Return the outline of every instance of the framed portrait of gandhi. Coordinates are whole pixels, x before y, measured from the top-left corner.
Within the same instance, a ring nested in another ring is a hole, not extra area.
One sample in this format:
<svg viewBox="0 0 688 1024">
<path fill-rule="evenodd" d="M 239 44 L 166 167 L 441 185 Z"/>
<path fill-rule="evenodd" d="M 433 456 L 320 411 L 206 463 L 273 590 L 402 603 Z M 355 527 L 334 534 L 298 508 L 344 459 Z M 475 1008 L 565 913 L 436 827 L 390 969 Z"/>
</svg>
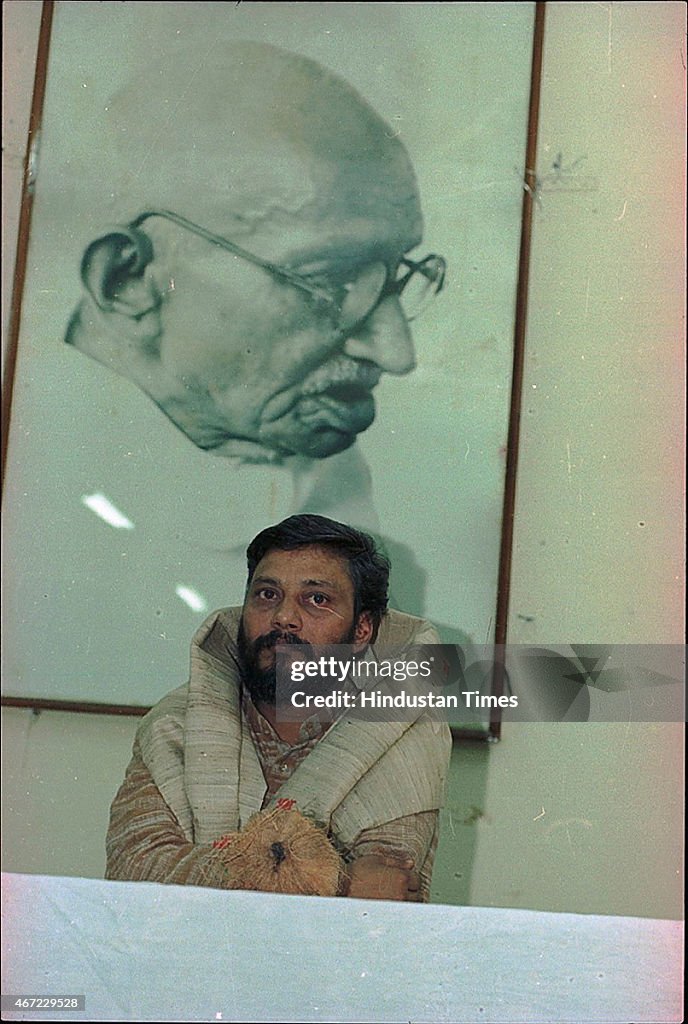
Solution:
<svg viewBox="0 0 688 1024">
<path fill-rule="evenodd" d="M 5 615 L 5 694 L 19 698 L 147 707 L 185 679 L 191 635 L 213 609 L 242 604 L 248 541 L 263 528 L 299 511 L 321 514 L 374 533 L 391 559 L 391 604 L 435 623 L 443 642 L 480 647 L 494 643 L 499 572 L 534 15 L 533 3 L 54 3 L 39 135 L 34 137 L 31 222 L 21 300 L 5 483 L 8 600 Z"/>
</svg>

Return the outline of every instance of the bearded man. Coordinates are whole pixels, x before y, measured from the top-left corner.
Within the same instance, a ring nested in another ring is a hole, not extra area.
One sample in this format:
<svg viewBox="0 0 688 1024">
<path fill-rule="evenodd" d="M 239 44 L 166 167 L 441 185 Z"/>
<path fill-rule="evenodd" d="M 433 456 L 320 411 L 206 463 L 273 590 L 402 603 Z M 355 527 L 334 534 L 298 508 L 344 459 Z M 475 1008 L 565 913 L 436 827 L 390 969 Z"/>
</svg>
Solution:
<svg viewBox="0 0 688 1024">
<path fill-rule="evenodd" d="M 296 805 L 323 827 L 346 867 L 341 893 L 354 897 L 428 900 L 451 744 L 448 725 L 424 713 L 406 722 L 361 722 L 343 710 L 324 717 L 304 709 L 297 715 L 281 716 L 275 685 L 277 646 L 351 644 L 359 653 L 374 645 L 392 645 L 397 649 L 439 642 L 429 623 L 387 608 L 389 563 L 366 533 L 318 515 L 296 515 L 259 533 L 247 548 L 248 580 L 243 607 L 220 610 L 209 617 L 192 640 L 190 681 L 161 700 L 141 722 L 126 777 L 113 803 L 107 841 L 107 878 L 232 888 L 232 863 L 221 837 L 238 832 L 259 812 L 285 802 Z"/>
</svg>

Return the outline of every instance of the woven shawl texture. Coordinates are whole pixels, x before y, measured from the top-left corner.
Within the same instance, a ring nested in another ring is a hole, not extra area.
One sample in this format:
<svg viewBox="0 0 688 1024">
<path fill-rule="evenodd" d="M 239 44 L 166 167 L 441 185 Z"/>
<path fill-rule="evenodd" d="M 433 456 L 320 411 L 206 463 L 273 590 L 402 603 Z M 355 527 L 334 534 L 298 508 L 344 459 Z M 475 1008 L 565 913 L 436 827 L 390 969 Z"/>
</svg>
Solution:
<svg viewBox="0 0 688 1024">
<path fill-rule="evenodd" d="M 190 682 L 164 697 L 141 722 L 137 735 L 143 759 L 165 800 L 191 843 L 212 843 L 219 835 L 239 829 L 260 808 L 267 786 L 242 712 L 236 637 L 241 611 L 240 607 L 216 611 L 201 626 L 192 640 Z M 343 845 L 351 846 L 360 832 L 397 818 L 442 807 L 451 743 L 448 725 L 421 712 L 414 722 L 368 722 L 343 716 L 326 733 L 274 798 L 291 797 L 302 812 L 327 826 Z M 377 645 L 397 647 L 440 642 L 433 628 L 424 620 L 390 610 L 383 619 Z"/>
</svg>

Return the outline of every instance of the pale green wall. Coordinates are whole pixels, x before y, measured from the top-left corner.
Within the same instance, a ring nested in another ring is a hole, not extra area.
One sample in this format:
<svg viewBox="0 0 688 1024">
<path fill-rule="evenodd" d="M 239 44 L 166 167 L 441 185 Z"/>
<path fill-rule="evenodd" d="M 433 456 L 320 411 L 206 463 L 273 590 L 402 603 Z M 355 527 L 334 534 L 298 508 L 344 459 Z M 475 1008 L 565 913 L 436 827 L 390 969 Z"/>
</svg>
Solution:
<svg viewBox="0 0 688 1024">
<path fill-rule="evenodd" d="M 677 3 L 548 3 L 537 171 L 543 183 L 535 213 L 509 631 L 512 643 L 674 643 L 683 641 L 683 427 L 685 268 L 683 241 L 684 166 L 684 5 Z M 594 724 L 513 724 L 504 727 L 503 741 L 484 756 L 484 776 L 476 768 L 477 754 L 458 750 L 450 808 L 460 821 L 472 803 L 485 813 L 476 824 L 443 833 L 435 885 L 450 891 L 457 857 L 472 849 L 470 903 L 676 917 L 682 914 L 683 727 L 673 724 Z M 562 153 L 563 174 L 552 167 Z"/>
<path fill-rule="evenodd" d="M 683 269 L 681 222 L 683 205 L 682 60 L 684 5 L 676 3 L 548 4 L 538 173 L 545 179 L 535 219 L 523 422 L 509 637 L 522 643 L 617 642 L 675 642 L 682 638 L 683 572 L 678 530 L 683 518 L 682 445 Z M 682 726 L 625 724 L 509 724 L 499 745 L 456 747 L 434 886 L 436 899 L 452 902 L 664 917 L 681 917 L 682 767 Z M 11 710 L 3 712 L 5 771 L 4 865 L 7 870 L 97 876 L 102 872 L 106 811 L 125 767 L 135 724 L 133 720 Z M 38 3 L 4 4 L 7 21 L 29 33 Z M 552 167 L 560 151 L 567 174 Z"/>
</svg>

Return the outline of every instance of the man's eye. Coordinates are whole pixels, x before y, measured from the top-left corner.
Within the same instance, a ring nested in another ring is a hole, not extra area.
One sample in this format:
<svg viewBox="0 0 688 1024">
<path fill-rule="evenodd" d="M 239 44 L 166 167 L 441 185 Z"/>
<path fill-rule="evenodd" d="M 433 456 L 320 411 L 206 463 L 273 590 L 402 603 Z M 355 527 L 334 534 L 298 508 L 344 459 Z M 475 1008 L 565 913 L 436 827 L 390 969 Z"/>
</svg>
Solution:
<svg viewBox="0 0 688 1024">
<path fill-rule="evenodd" d="M 318 592 L 309 595 L 308 600 L 313 604 L 317 606 L 322 606 L 328 603 L 329 599 L 328 595 Z"/>
<path fill-rule="evenodd" d="M 273 600 L 277 596 L 277 592 L 272 588 L 264 588 L 259 589 L 256 593 L 257 597 L 263 600 Z"/>
</svg>

